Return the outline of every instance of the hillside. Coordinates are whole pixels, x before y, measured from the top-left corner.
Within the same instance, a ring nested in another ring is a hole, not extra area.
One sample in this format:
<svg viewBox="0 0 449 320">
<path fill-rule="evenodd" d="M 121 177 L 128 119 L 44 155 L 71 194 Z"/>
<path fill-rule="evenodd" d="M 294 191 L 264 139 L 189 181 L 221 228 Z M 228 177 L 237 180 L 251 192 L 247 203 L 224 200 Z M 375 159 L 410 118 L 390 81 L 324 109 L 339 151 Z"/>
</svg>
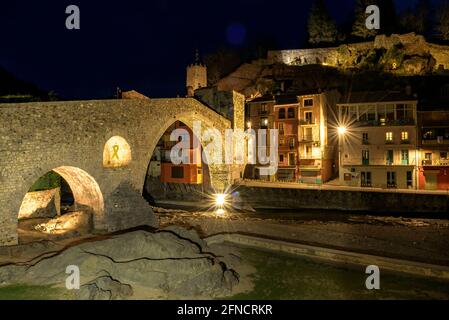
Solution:
<svg viewBox="0 0 449 320">
<path fill-rule="evenodd" d="M 37 101 L 54 100 L 55 98 L 54 94 L 46 92 L 40 89 L 36 86 L 32 84 L 18 79 L 12 74 L 0 66 L 0 103 L 24 102 Z"/>
</svg>

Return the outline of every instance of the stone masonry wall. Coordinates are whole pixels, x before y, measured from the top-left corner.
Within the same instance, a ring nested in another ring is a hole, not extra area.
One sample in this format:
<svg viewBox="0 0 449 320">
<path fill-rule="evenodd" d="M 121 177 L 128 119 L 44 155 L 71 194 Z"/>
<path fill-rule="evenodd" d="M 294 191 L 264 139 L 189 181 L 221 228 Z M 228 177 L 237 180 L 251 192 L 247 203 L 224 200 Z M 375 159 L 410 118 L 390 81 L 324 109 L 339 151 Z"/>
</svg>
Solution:
<svg viewBox="0 0 449 320">
<path fill-rule="evenodd" d="M 221 131 L 232 126 L 229 121 L 193 98 L 178 98 L 174 99 L 79 101 L 63 102 L 47 102 L 16 104 L 0 104 L 0 245 L 17 245 L 17 218 L 22 201 L 29 189 L 38 178 L 51 170 L 63 167 L 66 173 L 75 172 L 69 168 L 77 168 L 83 171 L 97 183 L 105 206 L 98 206 L 97 211 L 103 210 L 104 214 L 94 220 L 96 230 L 115 230 L 124 226 L 131 227 L 126 221 L 135 221 L 140 224 L 151 211 L 143 212 L 142 204 L 134 205 L 128 201 L 132 192 L 137 197 L 141 197 L 145 177 L 152 153 L 160 137 L 173 122 L 179 120 L 190 126 L 196 120 L 200 120 L 207 126 L 213 126 Z M 125 139 L 131 148 L 132 160 L 126 167 L 110 168 L 103 167 L 103 153 L 105 144 L 112 136 L 119 136 Z M 74 178 L 72 183 L 83 183 Z M 155 225 L 150 217 L 147 223 Z M 220 172 L 216 179 L 223 179 Z M 210 172 L 214 181 L 214 172 Z M 130 219 L 126 220 L 126 215 L 130 215 Z"/>
<path fill-rule="evenodd" d="M 281 63 L 291 65 L 324 64 L 336 67 L 348 67 L 355 66 L 358 60 L 365 57 L 372 49 L 382 49 L 389 50 L 396 45 L 405 55 L 411 57 L 409 61 L 405 61 L 403 69 L 397 71 L 412 74 L 418 74 L 424 71 L 422 64 L 429 64 L 434 71 L 449 70 L 449 46 L 428 43 L 424 37 L 413 33 L 407 34 L 394 34 L 390 36 L 380 35 L 376 36 L 374 41 L 361 43 L 343 44 L 338 47 L 303 49 L 285 50 L 269 51 L 267 60 L 272 63 Z M 434 61 L 422 61 L 427 56 L 431 56 Z"/>
<path fill-rule="evenodd" d="M 445 195 L 417 194 L 411 193 L 387 192 L 373 192 L 342 190 L 329 190 L 276 188 L 262 187 L 239 186 L 236 190 L 239 192 L 241 201 L 255 208 L 273 208 L 296 209 L 322 209 L 352 211 L 366 211 L 376 213 L 384 212 L 409 213 L 435 213 L 447 214 L 449 207 L 449 197 Z"/>
</svg>

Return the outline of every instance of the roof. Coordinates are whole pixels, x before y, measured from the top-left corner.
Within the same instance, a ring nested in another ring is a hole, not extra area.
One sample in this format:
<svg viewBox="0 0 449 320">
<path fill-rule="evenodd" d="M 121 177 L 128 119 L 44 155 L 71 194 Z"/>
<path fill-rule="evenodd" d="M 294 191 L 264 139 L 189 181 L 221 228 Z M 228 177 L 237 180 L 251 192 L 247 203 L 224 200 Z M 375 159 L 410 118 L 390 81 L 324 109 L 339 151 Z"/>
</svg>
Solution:
<svg viewBox="0 0 449 320">
<path fill-rule="evenodd" d="M 297 104 L 298 102 L 298 97 L 295 95 L 279 95 L 275 97 L 276 105 L 286 105 Z"/>
<path fill-rule="evenodd" d="M 381 102 L 407 101 L 417 101 L 417 98 L 411 95 L 408 95 L 402 92 L 398 91 L 363 91 L 359 92 L 352 92 L 342 97 L 339 104 L 346 104 L 344 103 L 353 104 L 360 103 Z"/>
<path fill-rule="evenodd" d="M 258 102 L 268 102 L 275 101 L 275 99 L 273 95 L 271 94 L 266 94 L 260 97 L 255 98 L 248 102 L 251 102 L 249 103 Z"/>
<path fill-rule="evenodd" d="M 437 99 L 420 99 L 418 103 L 418 108 L 417 106 L 418 111 L 444 111 L 449 112 L 449 100 Z"/>
</svg>

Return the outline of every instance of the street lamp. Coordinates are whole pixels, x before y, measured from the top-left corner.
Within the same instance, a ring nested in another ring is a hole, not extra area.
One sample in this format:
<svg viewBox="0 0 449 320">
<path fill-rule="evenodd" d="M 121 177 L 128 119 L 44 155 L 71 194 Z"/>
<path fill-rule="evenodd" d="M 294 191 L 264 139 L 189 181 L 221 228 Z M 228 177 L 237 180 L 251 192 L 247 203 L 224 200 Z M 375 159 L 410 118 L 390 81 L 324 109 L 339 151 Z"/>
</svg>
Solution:
<svg viewBox="0 0 449 320">
<path fill-rule="evenodd" d="M 347 128 L 344 126 L 339 126 L 338 129 L 338 141 L 339 155 L 338 159 L 339 165 L 339 179 L 341 184 L 342 178 L 342 155 L 341 157 L 342 149 L 342 139 L 346 133 L 347 132 Z"/>
<path fill-rule="evenodd" d="M 347 128 L 343 126 L 341 126 L 338 128 L 338 132 L 339 136 L 341 136 L 345 134 L 347 130 Z"/>
</svg>

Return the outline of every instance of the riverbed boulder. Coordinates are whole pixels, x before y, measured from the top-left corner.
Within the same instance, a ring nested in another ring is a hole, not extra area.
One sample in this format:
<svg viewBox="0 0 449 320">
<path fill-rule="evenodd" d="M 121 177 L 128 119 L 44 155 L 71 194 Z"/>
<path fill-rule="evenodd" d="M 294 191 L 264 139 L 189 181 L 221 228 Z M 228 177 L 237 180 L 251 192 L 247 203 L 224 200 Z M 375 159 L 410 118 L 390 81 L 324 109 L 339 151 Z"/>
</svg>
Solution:
<svg viewBox="0 0 449 320">
<path fill-rule="evenodd" d="M 231 294 L 233 288 L 238 282 L 238 275 L 230 269 L 205 247 L 204 242 L 197 242 L 198 236 L 188 238 L 193 231 L 187 231 L 179 236 L 174 229 L 151 232 L 140 230 L 117 235 L 101 240 L 81 243 L 49 256 L 40 257 L 25 265 L 8 265 L 0 268 L 0 285 L 24 284 L 29 285 L 51 285 L 65 288 L 68 275 L 66 271 L 68 266 L 75 266 L 79 268 L 80 274 L 80 289 L 73 292 L 76 299 L 116 299 L 137 298 L 141 299 L 152 298 L 212 298 Z"/>
</svg>

